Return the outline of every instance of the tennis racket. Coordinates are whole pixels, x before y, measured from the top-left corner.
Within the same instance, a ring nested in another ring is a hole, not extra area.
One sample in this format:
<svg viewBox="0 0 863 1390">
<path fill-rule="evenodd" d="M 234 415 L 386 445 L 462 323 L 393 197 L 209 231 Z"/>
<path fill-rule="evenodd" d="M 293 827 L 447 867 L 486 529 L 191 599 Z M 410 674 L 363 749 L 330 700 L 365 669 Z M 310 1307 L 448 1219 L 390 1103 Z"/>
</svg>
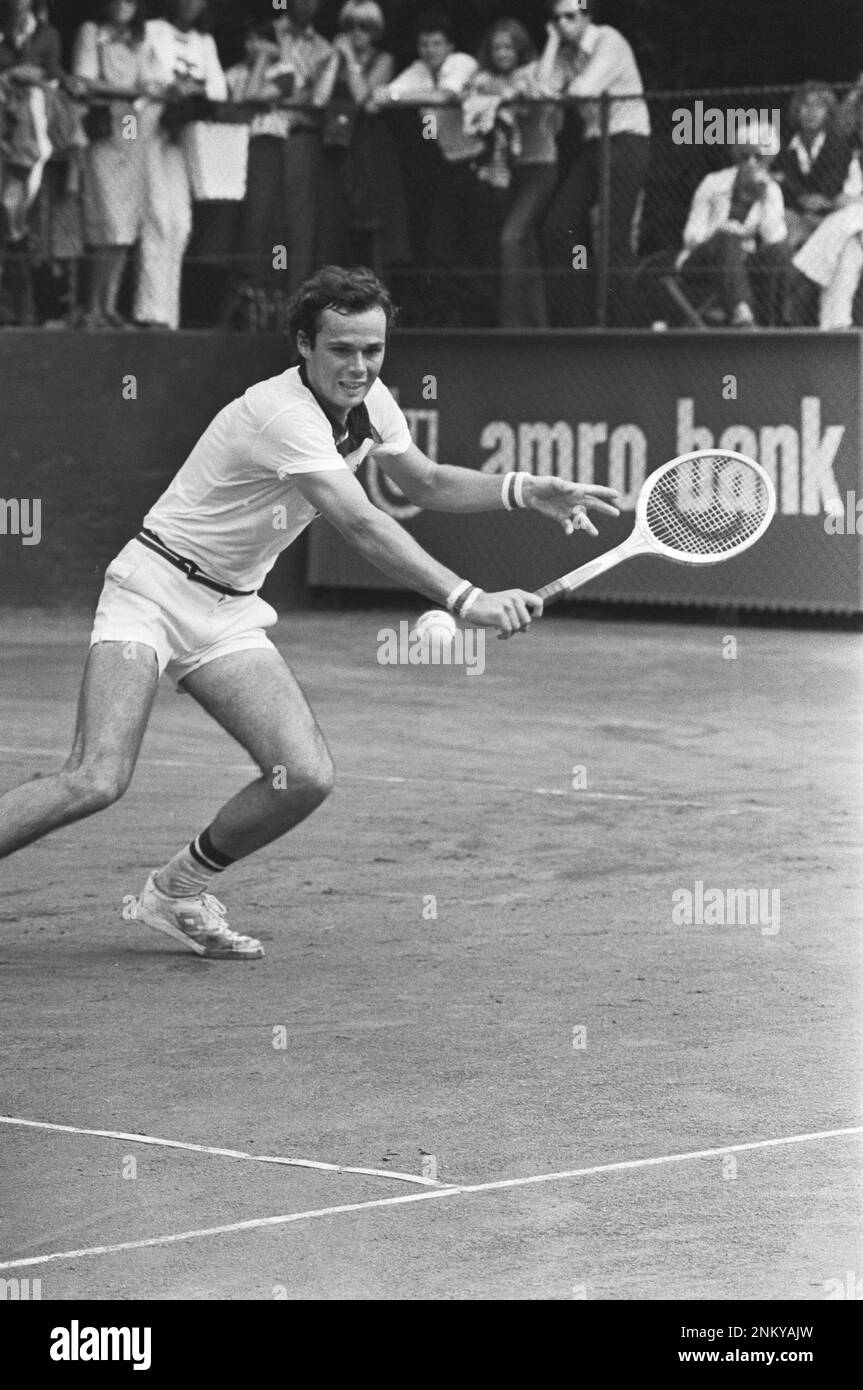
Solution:
<svg viewBox="0 0 863 1390">
<path fill-rule="evenodd" d="M 661 466 L 646 479 L 637 498 L 634 530 L 621 544 L 536 591 L 547 606 L 636 554 L 654 554 L 679 563 L 701 565 L 730 560 L 756 543 L 769 527 L 776 510 L 776 492 L 771 478 L 758 463 L 742 454 L 716 449 L 684 454 Z"/>
</svg>

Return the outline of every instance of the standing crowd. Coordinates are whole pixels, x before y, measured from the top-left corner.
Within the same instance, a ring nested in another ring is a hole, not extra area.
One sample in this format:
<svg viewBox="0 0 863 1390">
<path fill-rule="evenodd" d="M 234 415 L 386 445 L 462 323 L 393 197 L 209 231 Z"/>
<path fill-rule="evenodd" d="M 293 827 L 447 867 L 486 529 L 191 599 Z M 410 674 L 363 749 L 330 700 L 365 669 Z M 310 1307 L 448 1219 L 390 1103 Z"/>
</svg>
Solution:
<svg viewBox="0 0 863 1390">
<path fill-rule="evenodd" d="M 321 264 L 366 263 L 395 281 L 407 306 L 406 322 L 433 326 L 578 327 L 596 323 L 595 267 L 601 248 L 608 266 L 605 300 L 610 327 L 643 323 L 644 276 L 639 273 L 639 236 L 651 148 L 651 122 L 635 55 L 621 32 L 592 20 L 593 0 L 552 0 L 541 52 L 519 20 L 503 18 L 490 26 L 475 56 L 457 50 L 448 14 L 428 11 L 415 23 L 416 59 L 398 74 L 377 0 L 345 0 L 332 41 L 317 31 L 319 0 L 287 0 L 286 8 L 247 26 L 242 60 L 226 69 L 206 24 L 207 0 L 163 0 L 161 18 L 148 18 L 145 0 L 94 0 L 92 18 L 78 29 L 64 68 L 60 41 L 39 0 L 0 0 L 0 323 L 45 321 L 34 296 L 34 267 L 66 287 L 65 322 L 88 328 L 177 328 L 181 323 L 184 281 L 196 281 L 216 326 L 279 328 L 291 293 Z M 862 81 L 840 106 L 830 87 L 813 81 L 794 96 L 788 115 L 789 139 L 763 128 L 738 138 L 728 168 L 709 173 L 697 187 L 680 244 L 668 250 L 660 267 L 719 322 L 738 327 L 816 322 L 827 328 L 849 325 L 863 268 Z M 196 162 L 210 163 L 208 189 L 196 187 Z"/>
</svg>

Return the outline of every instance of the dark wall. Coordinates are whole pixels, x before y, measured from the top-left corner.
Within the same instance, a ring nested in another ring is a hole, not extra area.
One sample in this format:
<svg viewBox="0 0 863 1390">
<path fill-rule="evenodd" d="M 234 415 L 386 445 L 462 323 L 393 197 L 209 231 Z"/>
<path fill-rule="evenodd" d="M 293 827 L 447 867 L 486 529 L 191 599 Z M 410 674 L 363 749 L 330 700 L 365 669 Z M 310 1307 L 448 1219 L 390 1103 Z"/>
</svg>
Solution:
<svg viewBox="0 0 863 1390">
<path fill-rule="evenodd" d="M 111 557 L 137 531 L 148 508 L 173 477 L 210 418 L 252 383 L 283 370 L 290 364 L 284 341 L 277 337 L 216 336 L 211 334 L 59 335 L 19 330 L 0 334 L 0 498 L 42 499 L 42 539 L 38 545 L 24 545 L 19 538 L 0 534 L 0 603 L 57 603 L 69 598 L 90 603 L 98 594 L 104 569 Z M 274 594 L 283 602 L 301 579 L 304 547 L 297 545 L 276 569 Z M 125 377 L 136 378 L 137 400 L 123 398 Z"/>
<path fill-rule="evenodd" d="M 706 0 L 598 0 L 597 18 L 621 29 L 634 44 L 647 85 L 655 87 L 763 84 L 797 82 L 813 77 L 850 82 L 863 68 L 863 3 L 859 0 Z M 459 45 L 473 51 L 486 25 L 505 15 L 522 19 L 538 43 L 544 39 L 545 0 L 431 0 L 382 0 L 389 23 L 389 43 L 403 63 L 412 53 L 412 24 L 417 14 L 428 8 L 448 10 L 455 21 Z M 228 62 L 237 57 L 239 35 L 244 19 L 272 13 L 271 0 L 211 0 L 215 30 Z M 94 0 L 51 0 L 51 15 L 68 41 L 77 25 L 92 13 Z M 322 0 L 319 25 L 323 32 L 333 34 L 341 0 Z M 159 0 L 150 0 L 149 11 L 155 15 L 163 10 Z"/>
<path fill-rule="evenodd" d="M 383 374 L 407 412 L 419 445 L 446 462 L 578 477 L 621 488 L 621 518 L 602 520 L 600 539 L 581 537 L 576 544 L 533 515 L 420 513 L 405 523 L 432 555 L 487 588 L 540 585 L 615 543 L 629 533 L 639 478 L 678 453 L 715 445 L 755 455 L 778 475 L 780 512 L 763 541 L 730 564 L 695 569 L 646 558 L 622 567 L 593 588 L 605 597 L 637 602 L 725 602 L 791 610 L 860 611 L 860 551 L 853 520 L 836 534 L 824 524 L 827 498 L 860 497 L 860 334 L 799 332 L 750 334 L 436 333 L 398 331 Z M 0 499 L 42 499 L 41 542 L 26 546 L 19 535 L 4 535 L 5 507 L 0 513 L 0 604 L 93 603 L 108 561 L 132 535 L 214 414 L 254 381 L 284 371 L 288 357 L 281 337 L 206 334 L 49 334 L 19 330 L 0 335 Z M 358 586 L 383 583 L 320 521 L 275 566 L 267 594 L 280 608 L 302 599 L 308 547 L 313 585 Z M 377 502 L 402 516 L 399 500 L 365 468 L 361 474 Z M 726 399 L 722 387 L 731 360 L 736 376 L 733 398 Z M 124 377 L 135 376 L 138 400 L 123 399 Z M 434 400 L 427 398 L 428 372 L 434 373 Z M 688 421 L 711 434 L 693 436 Z"/>
</svg>

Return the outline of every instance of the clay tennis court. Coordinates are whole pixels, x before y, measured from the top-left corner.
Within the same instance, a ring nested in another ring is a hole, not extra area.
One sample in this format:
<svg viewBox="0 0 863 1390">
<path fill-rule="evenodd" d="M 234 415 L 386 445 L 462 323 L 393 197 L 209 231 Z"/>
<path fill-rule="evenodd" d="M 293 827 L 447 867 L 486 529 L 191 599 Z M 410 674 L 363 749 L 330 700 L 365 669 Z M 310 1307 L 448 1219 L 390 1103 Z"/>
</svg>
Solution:
<svg viewBox="0 0 863 1390">
<path fill-rule="evenodd" d="M 0 867 L 3 1046 L 1 1276 L 40 1279 L 42 1299 L 824 1299 L 826 1285 L 861 1267 L 859 1211 L 863 1118 L 858 1065 L 860 835 L 859 638 L 849 633 L 548 618 L 520 640 L 487 643 L 485 673 L 378 665 L 377 632 L 414 614 L 392 604 L 388 609 L 285 615 L 275 636 L 315 707 L 340 773 L 335 796 L 292 836 L 234 868 L 218 885 L 236 926 L 264 939 L 264 962 L 204 962 L 122 916 L 123 899 L 238 786 L 248 759 L 190 700 L 163 686 L 128 796 L 103 815 L 59 832 Z M 68 749 L 89 618 L 7 611 L 0 618 L 0 791 L 52 768 Z M 714 925 L 673 921 L 674 893 L 708 888 L 778 890 L 779 921 Z"/>
</svg>

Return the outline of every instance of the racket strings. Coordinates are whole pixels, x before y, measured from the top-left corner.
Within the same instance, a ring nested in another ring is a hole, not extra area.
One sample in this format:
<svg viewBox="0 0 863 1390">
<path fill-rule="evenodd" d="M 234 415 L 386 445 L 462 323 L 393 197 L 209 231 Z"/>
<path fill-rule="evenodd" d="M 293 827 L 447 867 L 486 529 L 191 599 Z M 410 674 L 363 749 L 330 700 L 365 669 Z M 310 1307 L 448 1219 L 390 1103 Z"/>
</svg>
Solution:
<svg viewBox="0 0 863 1390">
<path fill-rule="evenodd" d="M 763 524 L 770 510 L 770 498 L 764 481 L 754 470 L 739 460 L 717 455 L 708 459 L 688 460 L 659 476 L 648 497 L 645 516 L 648 529 L 660 544 L 686 555 L 720 556 L 734 551 L 751 538 Z"/>
</svg>

